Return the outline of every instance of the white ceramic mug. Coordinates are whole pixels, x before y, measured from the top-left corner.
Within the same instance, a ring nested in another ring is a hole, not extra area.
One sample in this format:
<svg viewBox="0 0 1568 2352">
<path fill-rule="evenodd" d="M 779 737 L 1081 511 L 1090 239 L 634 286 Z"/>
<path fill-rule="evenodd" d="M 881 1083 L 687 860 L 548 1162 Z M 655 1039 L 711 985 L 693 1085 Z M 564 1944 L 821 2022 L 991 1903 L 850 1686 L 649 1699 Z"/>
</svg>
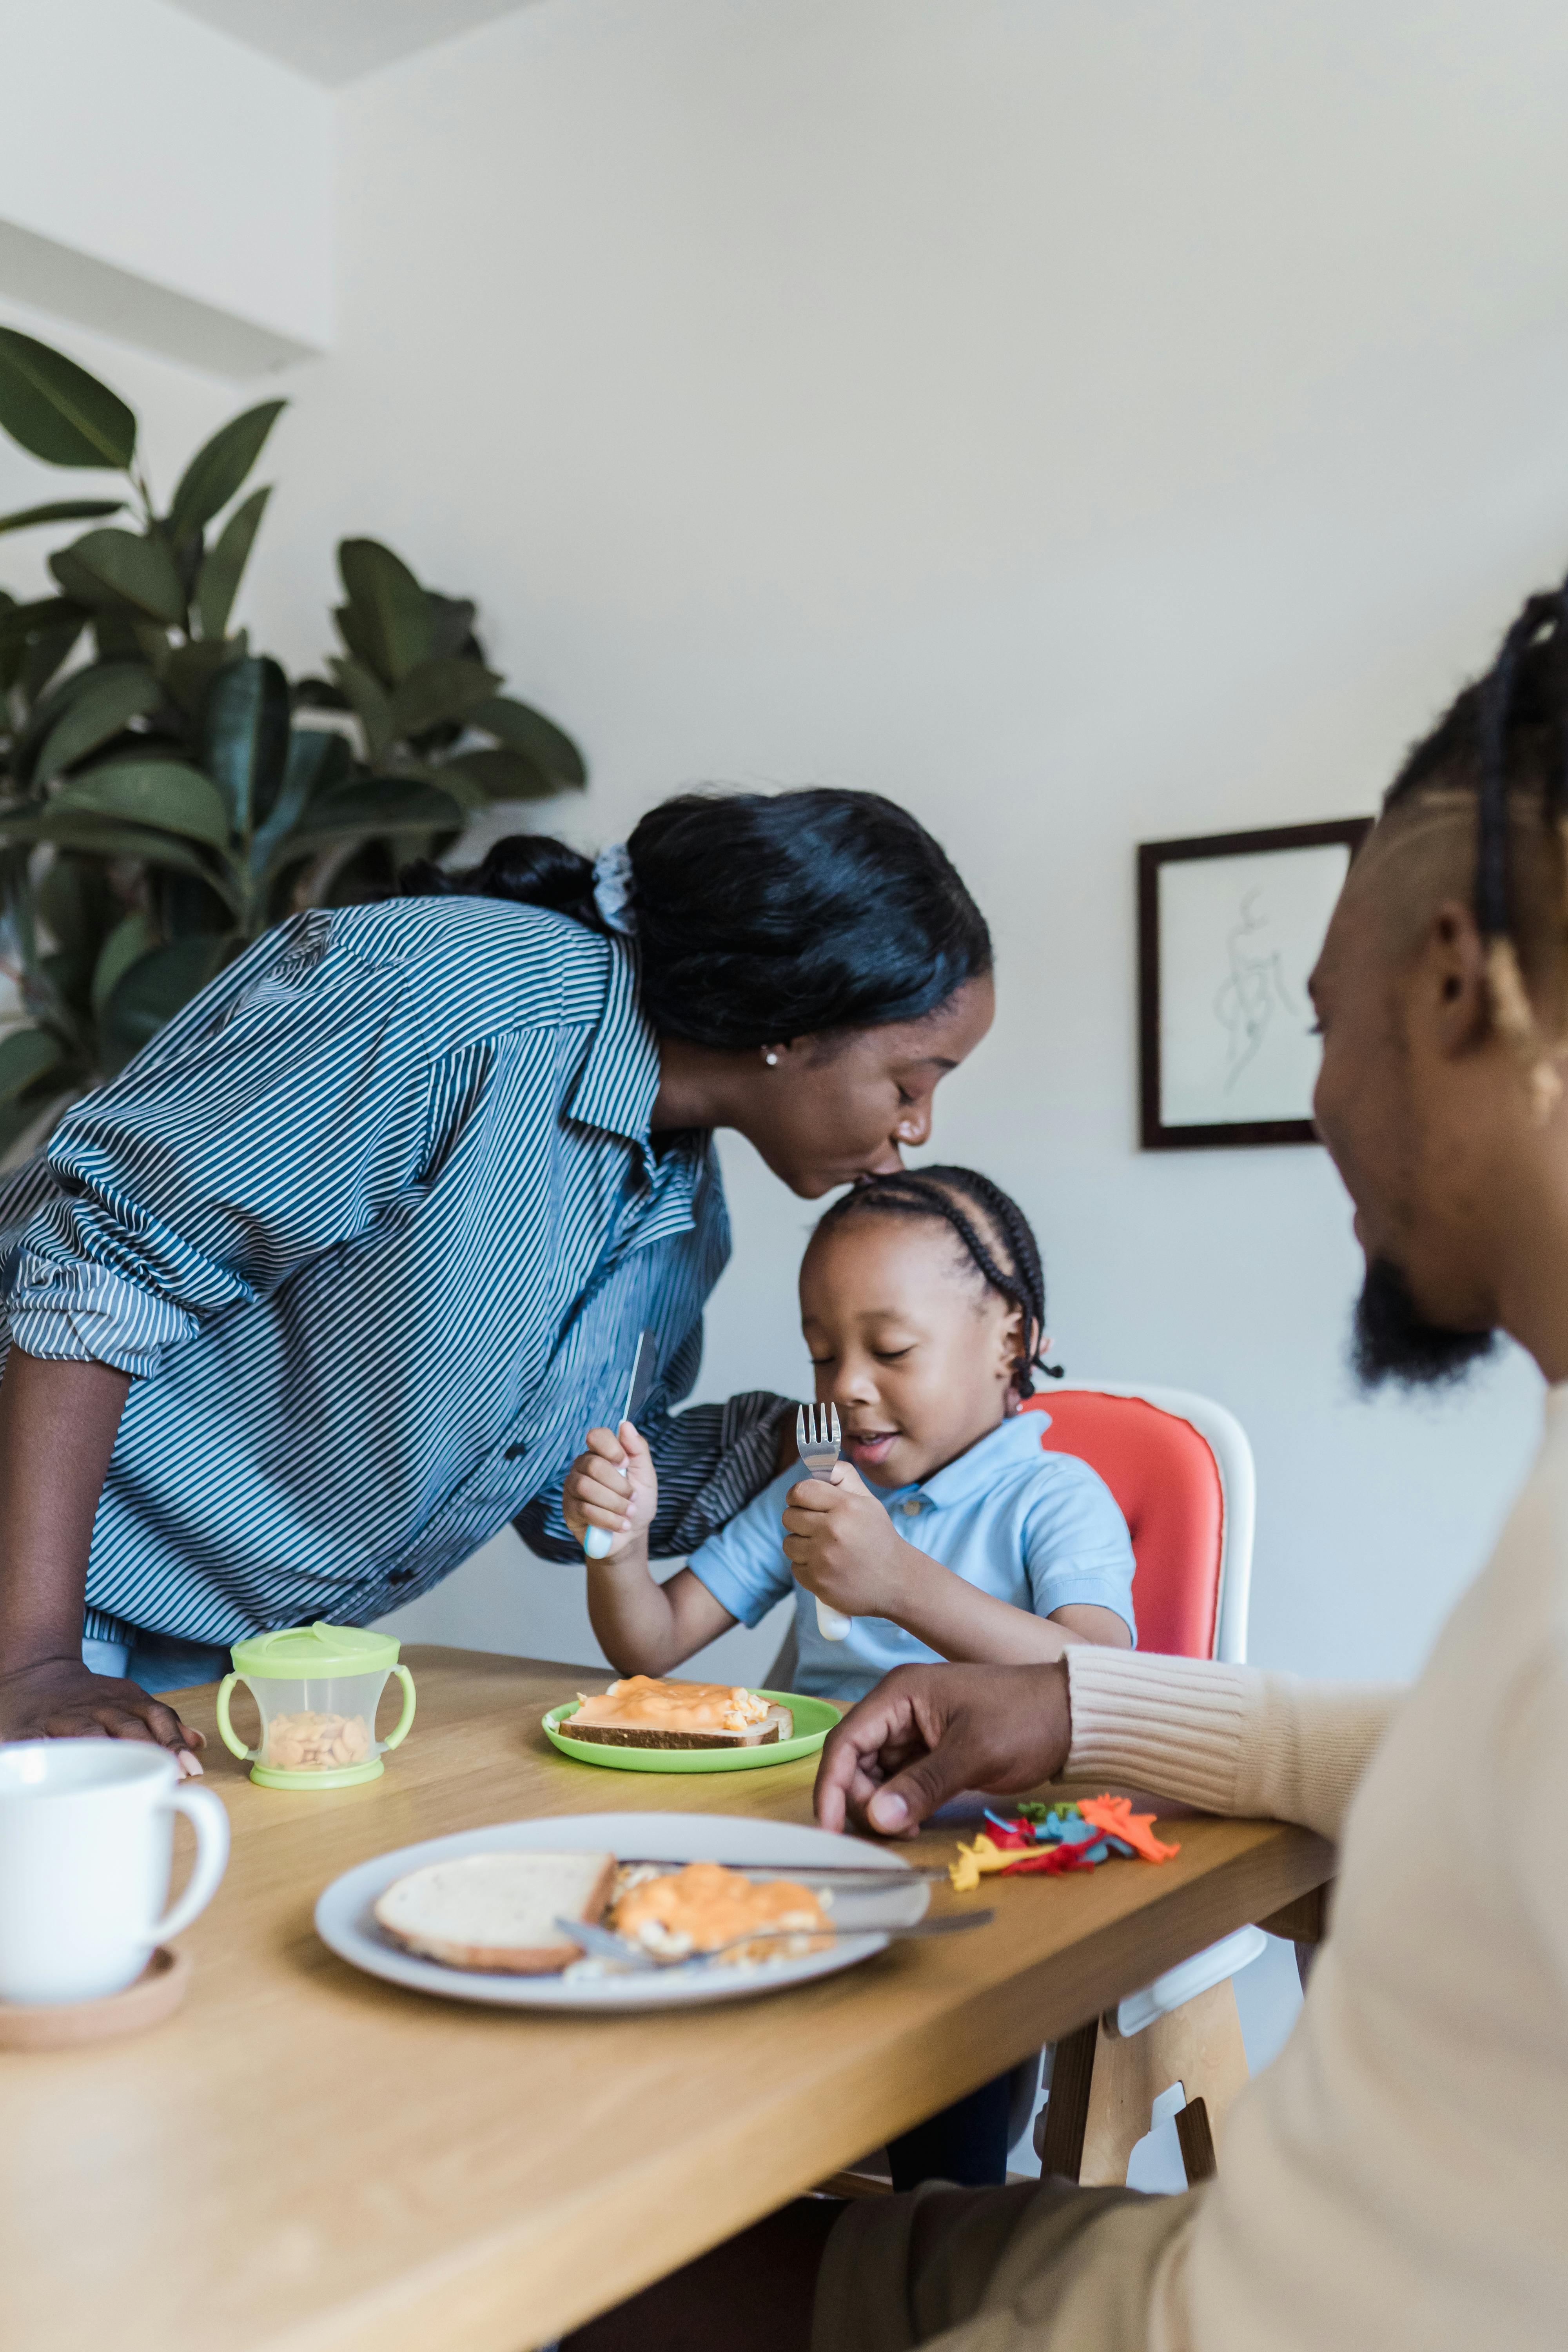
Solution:
<svg viewBox="0 0 1568 2352">
<path fill-rule="evenodd" d="M 149 1743 L 88 1738 L 0 1744 L 0 1999 L 21 2003 L 69 2002 L 110 1995 L 136 1981 L 158 1945 L 185 1928 L 207 1905 L 224 1875 L 229 1843 L 227 1811 L 216 1793 L 181 1783 L 174 1757 Z M 165 1916 L 175 1811 L 187 1814 L 196 1832 L 197 1853 L 185 1891 Z"/>
</svg>

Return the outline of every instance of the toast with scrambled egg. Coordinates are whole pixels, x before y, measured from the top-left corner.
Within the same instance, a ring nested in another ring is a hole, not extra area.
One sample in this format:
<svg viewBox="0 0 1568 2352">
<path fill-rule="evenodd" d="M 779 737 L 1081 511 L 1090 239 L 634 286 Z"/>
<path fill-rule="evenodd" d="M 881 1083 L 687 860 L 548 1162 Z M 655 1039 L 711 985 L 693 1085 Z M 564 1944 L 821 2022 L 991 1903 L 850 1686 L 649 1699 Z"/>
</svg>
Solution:
<svg viewBox="0 0 1568 2352">
<path fill-rule="evenodd" d="M 619 1680 L 595 1697 L 579 1694 L 579 1707 L 560 1724 L 564 1736 L 594 1743 L 664 1749 L 748 1748 L 786 1740 L 793 1736 L 792 1710 L 743 1687 L 668 1680 L 637 1675 Z"/>
</svg>

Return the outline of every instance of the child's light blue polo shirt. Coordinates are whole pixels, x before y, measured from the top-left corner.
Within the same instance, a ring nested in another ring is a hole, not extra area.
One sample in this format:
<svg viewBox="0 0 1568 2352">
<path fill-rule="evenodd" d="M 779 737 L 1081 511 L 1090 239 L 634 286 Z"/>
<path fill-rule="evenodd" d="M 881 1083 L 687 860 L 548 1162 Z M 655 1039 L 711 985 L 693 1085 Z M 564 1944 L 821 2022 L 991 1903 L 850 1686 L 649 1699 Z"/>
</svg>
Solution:
<svg viewBox="0 0 1568 2352">
<path fill-rule="evenodd" d="M 963 1455 L 922 1482 L 890 1490 L 868 1486 L 883 1502 L 902 1538 L 975 1588 L 1041 1618 L 1069 1603 L 1096 1603 L 1118 1613 L 1136 1636 L 1131 1594 L 1134 1560 L 1126 1522 L 1098 1473 L 1077 1457 L 1042 1450 L 1040 1440 L 1049 1417 L 1034 1412 L 1006 1420 Z M 858 1617 L 843 1643 L 827 1643 L 818 1632 L 813 1595 L 796 1583 L 782 1549 L 782 1517 L 788 1492 L 806 1474 L 797 1466 L 780 1475 L 690 1557 L 689 1567 L 728 1612 L 753 1626 L 788 1592 L 795 1592 L 799 1666 L 794 1685 L 801 1693 L 846 1702 L 862 1696 L 896 1665 L 937 1661 L 938 1654 L 888 1619 Z"/>
</svg>

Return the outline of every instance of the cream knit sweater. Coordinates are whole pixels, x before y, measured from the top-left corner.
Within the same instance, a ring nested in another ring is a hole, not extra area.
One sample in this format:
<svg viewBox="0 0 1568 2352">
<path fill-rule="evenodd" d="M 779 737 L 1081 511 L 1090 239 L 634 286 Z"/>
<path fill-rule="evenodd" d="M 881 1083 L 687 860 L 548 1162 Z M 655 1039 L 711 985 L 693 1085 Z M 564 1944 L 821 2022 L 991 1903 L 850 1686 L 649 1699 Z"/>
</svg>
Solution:
<svg viewBox="0 0 1568 2352">
<path fill-rule="evenodd" d="M 1164 2262 L 1151 2325 L 1150 2352 L 1563 2352 L 1568 2329 L 1568 1384 L 1549 1393 L 1543 1449 L 1487 1568 L 1453 1612 L 1419 1681 L 1407 1695 L 1312 1685 L 1259 1671 L 1076 1646 L 1068 1651 L 1074 1723 L 1069 1774 L 1157 1790 L 1220 1813 L 1265 1814 L 1306 1824 L 1343 1843 L 1331 1929 L 1290 2042 L 1231 2111 L 1218 2176 Z"/>
</svg>

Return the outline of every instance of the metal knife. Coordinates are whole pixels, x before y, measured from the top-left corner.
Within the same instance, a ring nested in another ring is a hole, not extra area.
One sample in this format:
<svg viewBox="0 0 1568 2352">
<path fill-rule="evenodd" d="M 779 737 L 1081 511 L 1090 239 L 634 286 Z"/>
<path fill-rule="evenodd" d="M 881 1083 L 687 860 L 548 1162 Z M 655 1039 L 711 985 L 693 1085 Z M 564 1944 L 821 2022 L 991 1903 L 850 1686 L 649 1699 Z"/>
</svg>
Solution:
<svg viewBox="0 0 1568 2352">
<path fill-rule="evenodd" d="M 653 1385 L 657 1370 L 658 1349 L 656 1333 L 646 1328 L 639 1336 L 628 1385 L 624 1412 L 616 1425 L 617 1432 L 621 1421 L 637 1422 Z M 584 1531 L 583 1545 L 586 1558 L 602 1559 L 607 1555 L 615 1539 L 609 1531 L 591 1526 Z"/>
</svg>

